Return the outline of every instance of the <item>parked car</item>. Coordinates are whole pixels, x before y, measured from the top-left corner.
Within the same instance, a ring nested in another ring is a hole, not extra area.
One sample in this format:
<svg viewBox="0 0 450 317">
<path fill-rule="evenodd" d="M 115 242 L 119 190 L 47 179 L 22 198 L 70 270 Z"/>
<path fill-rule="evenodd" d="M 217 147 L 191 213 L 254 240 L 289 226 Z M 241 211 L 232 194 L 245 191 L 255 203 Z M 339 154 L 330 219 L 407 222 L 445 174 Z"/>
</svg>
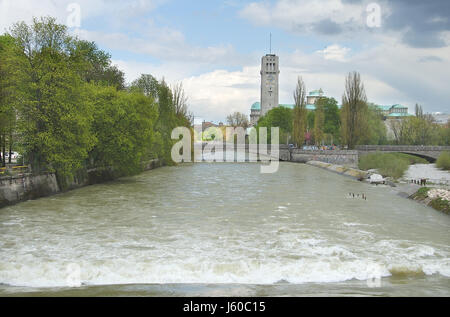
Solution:
<svg viewBox="0 0 450 317">
<path fill-rule="evenodd" d="M 13 159 L 17 159 L 19 157 L 19 153 L 18 152 L 14 152 L 14 150 L 11 154 L 11 158 Z M 5 158 L 9 158 L 9 152 L 8 152 L 6 153 L 5 154 Z"/>
</svg>

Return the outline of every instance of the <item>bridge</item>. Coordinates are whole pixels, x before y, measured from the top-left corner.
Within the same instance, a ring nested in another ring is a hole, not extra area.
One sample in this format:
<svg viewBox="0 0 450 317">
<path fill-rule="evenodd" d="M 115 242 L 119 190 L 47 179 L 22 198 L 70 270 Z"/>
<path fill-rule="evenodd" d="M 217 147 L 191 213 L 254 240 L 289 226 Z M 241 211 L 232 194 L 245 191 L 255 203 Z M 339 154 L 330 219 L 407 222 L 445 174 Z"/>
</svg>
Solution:
<svg viewBox="0 0 450 317">
<path fill-rule="evenodd" d="M 389 153 L 402 153 L 409 154 L 421 157 L 430 162 L 435 162 L 443 151 L 450 151 L 450 146 L 429 146 L 391 145 L 363 145 L 357 146 L 355 150 L 305 150 L 297 148 L 292 148 L 286 145 L 279 145 L 279 159 L 282 161 L 287 161 L 305 163 L 309 161 L 319 161 L 327 163 L 357 167 L 359 161 L 359 157 L 372 153 L 378 152 Z M 226 153 L 226 144 L 213 142 L 203 142 L 202 146 L 203 150 L 207 144 L 216 146 L 213 152 L 220 152 L 219 156 L 223 156 L 233 160 L 234 153 L 229 157 Z M 235 145 L 231 144 L 231 148 L 235 148 L 235 151 L 244 153 L 244 155 L 249 153 L 258 154 L 255 152 L 246 144 Z M 267 156 L 271 157 L 270 144 L 268 147 L 269 152 Z M 259 153 L 259 157 L 263 154 Z"/>
<path fill-rule="evenodd" d="M 440 155 L 444 151 L 450 151 L 450 146 L 432 146 L 410 145 L 362 145 L 355 147 L 359 154 L 359 156 L 364 155 L 375 152 L 393 152 L 409 154 L 421 157 L 431 162 L 435 162 Z"/>
</svg>

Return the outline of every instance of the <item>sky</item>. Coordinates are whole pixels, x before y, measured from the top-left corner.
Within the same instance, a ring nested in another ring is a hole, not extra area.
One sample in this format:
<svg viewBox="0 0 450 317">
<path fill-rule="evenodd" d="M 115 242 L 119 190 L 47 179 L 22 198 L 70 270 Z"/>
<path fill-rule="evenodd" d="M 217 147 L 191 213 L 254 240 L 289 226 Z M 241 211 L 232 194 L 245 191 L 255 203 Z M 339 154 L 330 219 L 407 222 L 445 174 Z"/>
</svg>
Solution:
<svg viewBox="0 0 450 317">
<path fill-rule="evenodd" d="M 111 54 L 113 63 L 125 72 L 127 82 L 132 82 L 143 73 L 150 74 L 171 84 L 182 82 L 189 99 L 189 107 L 196 117 L 215 122 L 225 121 L 227 115 L 236 111 L 249 114 L 251 104 L 260 99 L 260 71 L 261 57 L 270 52 L 269 35 L 272 32 L 272 52 L 280 57 L 280 103 L 293 103 L 293 92 L 299 75 L 303 77 L 307 90 L 323 89 L 326 95 L 333 97 L 340 103 L 344 90 L 346 74 L 357 70 L 361 75 L 369 102 L 386 105 L 403 104 L 413 113 L 415 104 L 420 103 L 426 112 L 450 112 L 450 0 L 398 0 L 392 1 L 326 0 L 274 0 L 270 1 L 206 0 L 185 1 L 177 0 L 0 0 L 0 32 L 6 32 L 16 21 L 30 22 L 34 16 L 52 16 L 69 27 L 69 31 L 82 39 L 96 42 L 100 48 Z"/>
</svg>

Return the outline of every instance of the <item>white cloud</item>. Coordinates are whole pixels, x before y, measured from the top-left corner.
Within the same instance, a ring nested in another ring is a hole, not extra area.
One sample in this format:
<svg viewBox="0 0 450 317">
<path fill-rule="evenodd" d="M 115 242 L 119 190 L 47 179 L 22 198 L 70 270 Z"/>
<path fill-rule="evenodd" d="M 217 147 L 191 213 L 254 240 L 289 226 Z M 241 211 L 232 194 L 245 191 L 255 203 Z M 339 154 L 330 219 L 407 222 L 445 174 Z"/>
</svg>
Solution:
<svg viewBox="0 0 450 317">
<path fill-rule="evenodd" d="M 166 63 L 162 65 L 156 65 L 149 63 L 143 63 L 118 60 L 112 62 L 125 72 L 127 81 L 130 82 L 137 78 L 142 74 L 151 74 L 160 80 L 164 78 L 169 85 L 182 82 L 185 90 L 189 98 L 189 105 L 190 111 L 193 111 L 196 117 L 201 117 L 206 120 L 223 121 L 228 114 L 237 111 L 244 113 L 249 114 L 249 108 L 252 103 L 259 100 L 259 83 L 260 79 L 258 66 L 249 66 L 237 71 L 220 70 L 220 69 L 194 76 L 190 75 L 194 70 L 195 66 L 191 64 L 183 63 Z"/>
<path fill-rule="evenodd" d="M 295 72 L 303 76 L 308 89 L 324 88 L 325 92 L 339 100 L 344 90 L 345 77 L 349 71 L 357 71 L 361 74 L 369 101 L 384 104 L 402 103 L 409 106 L 411 110 L 416 102 L 422 104 L 426 111 L 450 110 L 449 102 L 450 94 L 446 86 L 450 79 L 450 75 L 446 69 L 450 69 L 450 47 L 440 48 L 412 48 L 392 38 L 386 37 L 379 40 L 379 45 L 360 51 L 352 52 L 351 58 L 347 58 L 347 62 L 343 63 L 336 59 L 324 59 L 322 54 L 307 54 L 297 51 L 290 55 L 280 57 L 281 71 L 281 80 L 286 72 L 293 73 L 286 82 L 282 83 L 282 87 L 289 87 L 287 91 L 293 91 L 295 83 Z M 434 62 L 425 63 L 421 62 L 424 56 L 434 56 Z M 291 92 L 286 97 L 291 98 Z M 283 65 L 289 66 L 284 70 Z"/>
<path fill-rule="evenodd" d="M 317 51 L 318 54 L 323 56 L 323 58 L 329 60 L 333 60 L 341 62 L 345 62 L 347 60 L 346 57 L 348 53 L 349 53 L 351 49 L 349 48 L 343 47 L 339 45 L 335 44 L 333 45 L 328 46 L 323 50 L 321 50 Z"/>
<path fill-rule="evenodd" d="M 142 74 L 152 74 L 155 78 L 160 79 L 164 78 L 166 80 L 171 83 L 179 82 L 188 77 L 195 71 L 195 66 L 190 64 L 183 63 L 177 62 L 172 62 L 161 64 L 155 64 L 147 62 L 142 62 L 119 60 L 113 59 L 112 62 L 115 66 L 116 64 L 120 70 L 124 71 L 126 77 L 126 81 L 129 83 L 138 78 Z"/>
<path fill-rule="evenodd" d="M 69 4 L 74 3 L 79 4 L 81 9 L 81 27 L 83 27 L 83 20 L 98 17 L 110 17 L 109 22 L 116 25 L 124 25 L 129 22 L 129 18 L 143 15 L 151 11 L 167 0 L 130 0 L 126 1 L 116 0 L 41 0 L 0 0 L 0 31 L 2 32 L 13 24 L 19 21 L 31 22 L 33 17 L 50 16 L 57 18 L 58 23 L 65 24 L 70 13 L 67 10 Z"/>
<path fill-rule="evenodd" d="M 250 105 L 254 102 L 259 100 L 259 69 L 256 65 L 251 67 L 245 67 L 240 71 L 231 72 L 224 70 L 218 70 L 200 75 L 187 78 L 183 80 L 183 84 L 188 95 L 191 109 L 197 116 L 201 116 L 206 120 L 213 120 L 217 121 L 225 119 L 227 115 L 236 111 L 249 114 Z"/>
<path fill-rule="evenodd" d="M 204 47 L 192 46 L 185 41 L 183 34 L 175 30 L 168 28 L 161 28 L 153 27 L 151 32 L 146 32 L 145 36 L 135 35 L 135 37 L 131 37 L 125 33 L 115 32 L 108 33 L 95 31 L 77 30 L 76 33 L 80 38 L 99 43 L 101 46 L 110 49 L 121 50 L 141 54 L 145 54 L 155 58 L 160 58 L 167 61 L 174 60 L 182 60 L 188 62 L 212 63 L 221 62 L 225 60 L 235 60 L 239 58 L 231 45 L 225 45 Z"/>
<path fill-rule="evenodd" d="M 248 20 L 257 25 L 274 25 L 290 31 L 294 30 L 301 26 L 307 29 L 311 29 L 315 23 L 325 20 L 329 20 L 335 23 L 340 24 L 351 22 L 362 25 L 364 20 L 364 12 L 365 7 L 361 4 L 345 3 L 341 0 L 319 1 L 321 0 L 279 0 L 273 5 L 267 2 L 254 2 L 249 4 L 240 12 L 240 16 Z"/>
</svg>

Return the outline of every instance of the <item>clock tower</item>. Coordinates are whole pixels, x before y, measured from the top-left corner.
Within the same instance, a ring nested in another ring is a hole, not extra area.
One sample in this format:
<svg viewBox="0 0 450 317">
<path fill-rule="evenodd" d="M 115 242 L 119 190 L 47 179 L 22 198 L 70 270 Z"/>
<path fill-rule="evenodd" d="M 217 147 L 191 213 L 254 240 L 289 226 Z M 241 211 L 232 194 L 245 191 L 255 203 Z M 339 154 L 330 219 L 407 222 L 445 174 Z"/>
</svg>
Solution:
<svg viewBox="0 0 450 317">
<path fill-rule="evenodd" d="M 268 54 L 262 57 L 261 74 L 261 116 L 263 116 L 270 110 L 274 108 L 279 106 L 279 57 L 274 54 Z"/>
</svg>

